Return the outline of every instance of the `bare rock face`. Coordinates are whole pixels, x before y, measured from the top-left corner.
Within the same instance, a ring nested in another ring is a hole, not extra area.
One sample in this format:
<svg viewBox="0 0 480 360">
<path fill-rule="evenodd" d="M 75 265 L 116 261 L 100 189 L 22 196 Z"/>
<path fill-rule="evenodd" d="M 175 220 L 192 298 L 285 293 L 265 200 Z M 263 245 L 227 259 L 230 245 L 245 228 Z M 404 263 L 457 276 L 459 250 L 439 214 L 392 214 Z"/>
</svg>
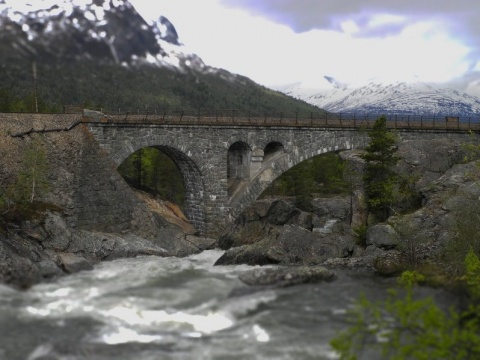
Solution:
<svg viewBox="0 0 480 360">
<path fill-rule="evenodd" d="M 342 232 L 348 232 L 348 229 L 344 231 L 343 226 L 349 222 L 350 214 L 350 201 L 348 197 L 338 196 L 315 199 L 311 202 L 314 208 L 312 212 L 306 212 L 301 210 L 296 207 L 287 199 L 270 199 L 258 200 L 239 217 L 225 232 L 219 239 L 219 248 L 226 249 L 246 245 L 250 245 L 268 238 L 278 237 L 283 231 L 284 226 L 289 225 L 304 229 L 309 233 L 314 232 L 318 234 L 323 233 L 332 233 L 332 227 L 336 227 Z"/>
<path fill-rule="evenodd" d="M 171 248 L 169 248 L 169 253 L 173 256 L 182 257 L 190 255 L 199 253 L 205 250 L 209 250 L 215 248 L 217 244 L 217 239 L 208 238 L 195 236 L 196 235 L 185 235 L 177 235 L 176 240 Z"/>
<path fill-rule="evenodd" d="M 228 250 L 217 261 L 215 265 L 242 264 L 259 265 L 273 264 L 290 265 L 318 265 L 330 258 L 335 258 L 348 257 L 353 253 L 354 247 L 354 240 L 353 236 L 346 234 L 328 234 L 328 236 L 310 231 L 294 225 L 285 225 L 278 236 L 264 239 L 251 245 L 246 245 Z"/>
<path fill-rule="evenodd" d="M 424 206 L 412 213 L 405 215 L 392 217 L 387 221 L 400 235 L 399 247 L 412 242 L 416 245 L 419 258 L 433 255 L 455 239 L 474 239 L 480 229 L 478 218 L 480 214 L 480 187 L 478 183 L 480 176 L 480 169 L 477 162 L 471 162 L 467 164 L 456 164 L 421 192 L 424 199 Z"/>
<path fill-rule="evenodd" d="M 462 162 L 464 154 L 460 143 L 454 141 L 448 138 L 438 139 L 418 140 L 404 140 L 399 143 L 398 154 L 401 158 L 401 160 L 397 167 L 397 172 L 410 176 L 415 182 L 415 188 L 420 189 L 430 184 L 439 178 L 449 169 L 455 164 Z"/>
<path fill-rule="evenodd" d="M 392 249 L 397 247 L 399 243 L 400 237 L 399 235 L 391 225 L 387 224 L 378 224 L 368 228 L 366 236 L 366 245 L 373 245 L 379 248 L 384 249 Z"/>
<path fill-rule="evenodd" d="M 90 262 L 83 257 L 72 253 L 59 253 L 59 257 L 64 268 L 66 272 L 70 273 L 74 273 L 83 270 L 92 270 L 93 266 Z"/>
</svg>

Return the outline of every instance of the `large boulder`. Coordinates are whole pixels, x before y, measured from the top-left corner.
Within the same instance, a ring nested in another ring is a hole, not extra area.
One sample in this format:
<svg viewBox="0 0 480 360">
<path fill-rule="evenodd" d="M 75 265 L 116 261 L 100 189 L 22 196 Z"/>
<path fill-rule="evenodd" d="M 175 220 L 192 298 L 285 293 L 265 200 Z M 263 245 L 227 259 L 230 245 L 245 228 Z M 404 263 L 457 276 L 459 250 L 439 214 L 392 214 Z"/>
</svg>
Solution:
<svg viewBox="0 0 480 360">
<path fill-rule="evenodd" d="M 62 271 L 51 258 L 42 248 L 40 244 L 26 237 L 21 236 L 17 234 L 8 234 L 8 236 L 0 236 L 0 282 L 4 283 L 8 283 L 21 288 L 26 288 L 42 280 L 62 273 Z"/>
<path fill-rule="evenodd" d="M 355 240 L 353 236 L 348 234 L 323 234 L 309 231 L 298 226 L 292 225 L 285 225 L 278 236 L 263 239 L 251 245 L 246 245 L 228 250 L 217 260 L 216 265 L 240 264 L 261 265 L 270 264 L 293 265 L 318 265 L 330 258 L 346 257 L 350 256 L 353 252 Z"/>
<path fill-rule="evenodd" d="M 84 270 L 91 270 L 93 267 L 92 263 L 87 260 L 83 257 L 72 253 L 60 253 L 59 258 L 61 262 L 63 267 L 67 273 L 73 273 L 78 272 Z"/>
<path fill-rule="evenodd" d="M 295 225 L 312 231 L 314 220 L 312 214 L 300 210 L 286 200 L 278 199 L 263 199 L 255 202 L 245 211 L 241 214 L 233 224 L 220 236 L 218 244 L 221 249 L 227 249 L 240 246 L 252 244 L 266 238 L 277 236 L 281 232 L 281 228 L 287 224 Z"/>
<path fill-rule="evenodd" d="M 366 235 L 366 245 L 373 245 L 379 248 L 386 249 L 392 249 L 397 247 L 399 243 L 400 239 L 399 235 L 391 225 L 387 224 L 378 224 L 368 228 Z"/>
<path fill-rule="evenodd" d="M 348 196 L 332 196 L 334 197 L 319 198 L 312 200 L 313 212 L 306 212 L 299 209 L 293 204 L 294 199 L 265 199 L 256 201 L 247 210 L 243 212 L 231 226 L 227 228 L 223 235 L 219 239 L 219 247 L 226 250 L 235 247 L 246 245 L 251 245 L 262 240 L 279 236 L 283 231 L 284 225 L 290 225 L 299 227 L 311 232 L 313 231 L 322 233 L 343 232 L 349 233 L 350 209 L 350 200 Z"/>
</svg>

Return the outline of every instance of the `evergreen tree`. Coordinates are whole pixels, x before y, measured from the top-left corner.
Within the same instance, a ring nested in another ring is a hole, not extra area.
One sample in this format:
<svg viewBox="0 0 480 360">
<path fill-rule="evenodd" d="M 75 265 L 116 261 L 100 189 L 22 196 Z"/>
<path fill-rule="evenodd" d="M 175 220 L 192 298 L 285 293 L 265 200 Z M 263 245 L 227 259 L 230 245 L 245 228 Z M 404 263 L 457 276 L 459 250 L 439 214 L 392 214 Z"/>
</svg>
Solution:
<svg viewBox="0 0 480 360">
<path fill-rule="evenodd" d="M 396 154 L 397 151 L 395 134 L 388 130 L 386 116 L 382 116 L 375 121 L 372 129 L 369 133 L 370 142 L 361 156 L 366 161 L 364 176 L 365 189 L 369 210 L 374 214 L 382 221 L 388 217 L 391 206 L 395 199 L 396 187 L 398 183 L 398 177 L 394 169 L 395 166 L 400 159 Z"/>
</svg>

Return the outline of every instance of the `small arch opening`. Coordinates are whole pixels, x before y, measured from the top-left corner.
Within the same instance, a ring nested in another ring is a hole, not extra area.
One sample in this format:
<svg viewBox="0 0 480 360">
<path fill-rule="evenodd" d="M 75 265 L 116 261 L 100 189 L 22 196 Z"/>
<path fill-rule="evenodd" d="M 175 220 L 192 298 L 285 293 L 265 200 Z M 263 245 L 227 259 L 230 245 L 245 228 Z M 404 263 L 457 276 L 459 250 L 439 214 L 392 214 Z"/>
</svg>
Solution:
<svg viewBox="0 0 480 360">
<path fill-rule="evenodd" d="M 274 141 L 267 144 L 264 150 L 264 162 L 269 160 L 275 155 L 281 152 L 283 153 L 284 151 L 284 145 L 279 142 Z"/>
</svg>

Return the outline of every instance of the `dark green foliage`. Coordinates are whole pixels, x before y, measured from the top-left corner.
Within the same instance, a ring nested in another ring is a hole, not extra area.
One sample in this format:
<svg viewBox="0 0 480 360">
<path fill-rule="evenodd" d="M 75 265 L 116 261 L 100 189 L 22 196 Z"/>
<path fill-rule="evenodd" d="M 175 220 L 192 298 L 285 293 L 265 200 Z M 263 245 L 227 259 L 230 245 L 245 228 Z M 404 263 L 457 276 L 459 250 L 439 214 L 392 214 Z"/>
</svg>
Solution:
<svg viewBox="0 0 480 360">
<path fill-rule="evenodd" d="M 394 168 L 400 158 L 396 154 L 396 138 L 394 134 L 388 130 L 386 117 L 382 116 L 376 120 L 372 128 L 369 132 L 370 142 L 363 152 L 362 157 L 366 161 L 364 176 L 365 190 L 367 197 L 367 203 L 371 212 L 378 216 L 380 220 L 385 220 L 388 216 L 389 210 L 396 199 L 396 191 L 399 180 Z"/>
<path fill-rule="evenodd" d="M 344 179 L 345 163 L 337 153 L 328 153 L 322 155 L 316 156 L 293 167 L 277 178 L 261 196 L 294 196 L 298 207 L 306 211 L 311 210 L 311 206 L 310 202 L 314 194 L 335 194 L 346 193 L 348 190 L 348 184 Z"/>
<path fill-rule="evenodd" d="M 161 198 L 182 206 L 185 199 L 185 193 L 183 179 L 181 173 L 173 161 L 165 154 L 156 148 L 149 147 L 138 150 L 130 156 L 119 166 L 118 170 L 130 186 L 150 193 Z"/>
<path fill-rule="evenodd" d="M 453 274 L 460 275 L 463 273 L 464 265 L 463 260 L 468 252 L 472 250 L 476 253 L 480 253 L 480 244 L 478 235 L 480 234 L 480 203 L 477 196 L 473 193 L 462 192 L 457 194 L 462 195 L 462 202 L 458 204 L 453 213 L 454 214 L 455 226 L 453 230 L 455 231 L 453 238 L 449 241 L 442 255 L 441 261 L 446 264 L 446 268 Z"/>
<path fill-rule="evenodd" d="M 36 197 L 40 196 L 48 190 L 48 181 L 47 177 L 48 171 L 48 166 L 45 149 L 41 138 L 36 137 L 31 139 L 31 142 L 25 151 L 23 157 L 22 168 L 14 185 L 11 187 L 10 192 L 12 199 L 15 203 L 33 203 Z"/>
<path fill-rule="evenodd" d="M 416 272 L 405 272 L 399 282 L 404 287 L 403 291 L 391 289 L 386 300 L 378 302 L 371 302 L 364 296 L 357 302 L 355 308 L 350 311 L 351 326 L 331 341 L 331 345 L 339 354 L 341 359 L 353 360 L 367 351 L 372 355 L 372 351 L 386 359 L 445 359 L 472 360 L 480 358 L 480 308 L 477 297 L 480 286 L 480 262 L 478 258 L 473 252 L 469 252 L 465 260 L 466 270 L 466 276 L 465 281 L 470 292 L 470 306 L 465 310 L 450 309 L 448 312 L 440 308 L 431 297 L 419 298 L 414 296 L 414 284 L 425 279 Z"/>
<path fill-rule="evenodd" d="M 148 65 L 129 68 L 105 62 L 89 60 L 79 60 L 74 62 L 54 61 L 47 64 L 37 63 L 38 76 L 37 87 L 40 112 L 46 112 L 62 109 L 63 105 L 77 105 L 90 108 L 129 111 L 157 111 L 161 113 L 165 110 L 172 111 L 184 111 L 195 115 L 199 111 L 214 113 L 217 109 L 231 115 L 231 109 L 253 116 L 280 115 L 294 117 L 296 111 L 310 117 L 311 112 L 317 114 L 325 112 L 316 107 L 256 84 L 247 78 L 240 76 L 230 79 L 231 75 L 226 73 L 221 76 L 213 74 L 206 74 L 190 71 L 183 73 Z M 5 61 L 0 69 L 0 83 L 4 92 L 8 89 L 9 97 L 6 105 L 0 104 L 5 111 L 33 111 L 33 84 L 31 72 L 31 64 L 27 61 Z"/>
<path fill-rule="evenodd" d="M 24 152 L 20 170 L 14 182 L 9 186 L 0 189 L 0 227 L 4 232 L 7 228 L 8 224 L 17 223 L 41 216 L 46 210 L 59 211 L 58 207 L 44 202 L 40 200 L 47 192 L 49 188 L 48 176 L 48 165 L 47 156 L 42 137 L 32 137 L 24 141 L 30 141 Z"/>
<path fill-rule="evenodd" d="M 363 247 L 364 248 L 366 247 L 366 243 L 367 233 L 368 228 L 366 225 L 362 225 L 354 229 L 353 230 L 354 234 L 356 238 L 356 244 Z"/>
<path fill-rule="evenodd" d="M 480 302 L 480 260 L 471 248 L 466 255 L 464 260 L 465 272 L 464 279 L 466 283 L 469 293 L 474 300 Z"/>
</svg>

